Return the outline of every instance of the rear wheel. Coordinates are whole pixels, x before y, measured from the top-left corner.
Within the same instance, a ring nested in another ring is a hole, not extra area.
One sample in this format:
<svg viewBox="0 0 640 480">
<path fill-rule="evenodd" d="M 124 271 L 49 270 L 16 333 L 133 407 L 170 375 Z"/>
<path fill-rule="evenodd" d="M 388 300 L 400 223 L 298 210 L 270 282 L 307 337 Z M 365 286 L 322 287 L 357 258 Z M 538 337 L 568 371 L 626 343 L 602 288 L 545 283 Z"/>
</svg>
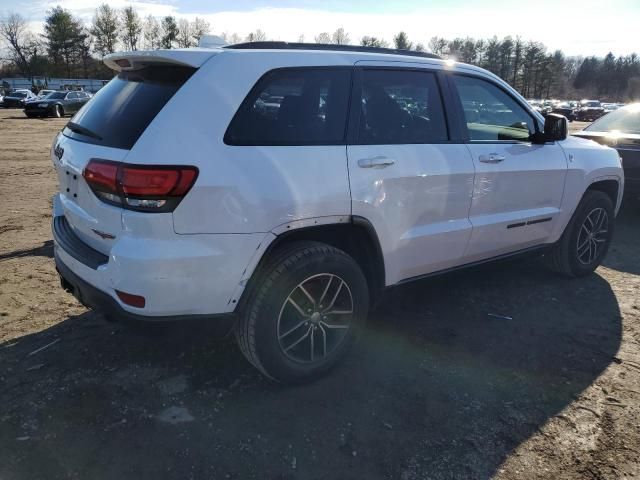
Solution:
<svg viewBox="0 0 640 480">
<path fill-rule="evenodd" d="M 34 118 L 36 115 L 33 113 L 29 112 L 25 112 L 25 115 L 29 118 Z"/>
<path fill-rule="evenodd" d="M 315 242 L 296 242 L 275 253 L 273 259 L 262 270 L 248 300 L 241 310 L 240 318 L 236 328 L 236 338 L 244 355 L 253 365 L 270 378 L 286 383 L 299 382 L 323 374 L 336 364 L 346 355 L 365 322 L 368 306 L 368 293 L 366 281 L 359 267 L 353 259 L 344 252 L 328 245 Z"/>
<path fill-rule="evenodd" d="M 595 270 L 600 264 L 607 252 L 614 232 L 614 206 L 608 195 L 599 191 L 587 191 L 558 243 L 554 246 L 550 256 L 553 268 L 561 273 L 574 277 L 587 275 Z"/>
</svg>

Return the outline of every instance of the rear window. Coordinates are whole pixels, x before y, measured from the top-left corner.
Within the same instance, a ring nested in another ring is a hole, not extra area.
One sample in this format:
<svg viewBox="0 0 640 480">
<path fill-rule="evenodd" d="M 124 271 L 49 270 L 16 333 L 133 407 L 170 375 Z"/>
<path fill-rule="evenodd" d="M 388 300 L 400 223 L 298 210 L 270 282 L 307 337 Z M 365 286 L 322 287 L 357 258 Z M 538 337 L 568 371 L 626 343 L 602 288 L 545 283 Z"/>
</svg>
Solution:
<svg viewBox="0 0 640 480">
<path fill-rule="evenodd" d="M 351 74 L 350 69 L 330 68 L 301 68 L 299 69 L 279 69 L 266 74 L 253 89 L 243 103 L 232 121 L 225 135 L 225 143 L 232 145 L 313 145 L 344 144 L 345 138 Z"/>
<path fill-rule="evenodd" d="M 155 117 L 177 91 L 190 77 L 196 69 L 186 67 L 154 66 L 135 71 L 121 72 L 99 91 L 71 120 L 63 132 L 65 136 L 84 142 L 122 149 L 131 149 L 140 136 Z"/>
</svg>

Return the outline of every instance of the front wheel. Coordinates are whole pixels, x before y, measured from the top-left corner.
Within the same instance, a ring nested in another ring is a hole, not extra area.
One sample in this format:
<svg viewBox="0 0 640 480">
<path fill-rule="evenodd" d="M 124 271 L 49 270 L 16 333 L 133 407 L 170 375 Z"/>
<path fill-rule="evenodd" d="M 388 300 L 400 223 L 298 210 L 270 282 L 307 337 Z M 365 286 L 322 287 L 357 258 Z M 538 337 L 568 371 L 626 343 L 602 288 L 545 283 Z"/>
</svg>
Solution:
<svg viewBox="0 0 640 480">
<path fill-rule="evenodd" d="M 64 116 L 64 112 L 61 106 L 59 105 L 55 105 L 54 110 L 54 117 L 59 118 L 63 117 Z"/>
<path fill-rule="evenodd" d="M 606 255 L 612 239 L 615 225 L 615 215 L 613 203 L 607 194 L 600 191 L 591 190 L 586 192 L 560 239 L 551 252 L 551 260 L 553 268 L 563 274 L 575 277 L 588 275 L 598 267 Z"/>
<path fill-rule="evenodd" d="M 275 253 L 273 258 L 261 271 L 247 302 L 241 309 L 241 313 L 236 329 L 236 339 L 245 357 L 266 376 L 284 383 L 300 382 L 323 374 L 344 358 L 363 326 L 368 311 L 368 293 L 367 284 L 363 274 L 356 262 L 344 252 L 328 245 L 316 242 L 295 242 Z"/>
</svg>

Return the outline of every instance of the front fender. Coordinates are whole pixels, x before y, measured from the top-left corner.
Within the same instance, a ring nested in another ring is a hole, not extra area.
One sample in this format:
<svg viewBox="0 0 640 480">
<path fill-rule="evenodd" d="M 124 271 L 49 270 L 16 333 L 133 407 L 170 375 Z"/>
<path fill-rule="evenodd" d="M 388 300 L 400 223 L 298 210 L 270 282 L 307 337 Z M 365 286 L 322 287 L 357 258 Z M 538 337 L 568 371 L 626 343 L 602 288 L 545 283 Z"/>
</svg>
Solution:
<svg viewBox="0 0 640 480">
<path fill-rule="evenodd" d="M 553 243 L 559 239 L 585 193 L 594 183 L 608 180 L 618 182 L 617 197 L 615 203 L 615 212 L 618 212 L 621 204 L 624 187 L 624 175 L 620 158 L 616 150 L 593 141 L 575 137 L 568 137 L 567 139 L 559 143 L 566 155 L 568 169 L 565 182 L 565 186 L 560 217 L 555 230 L 549 240 Z"/>
</svg>

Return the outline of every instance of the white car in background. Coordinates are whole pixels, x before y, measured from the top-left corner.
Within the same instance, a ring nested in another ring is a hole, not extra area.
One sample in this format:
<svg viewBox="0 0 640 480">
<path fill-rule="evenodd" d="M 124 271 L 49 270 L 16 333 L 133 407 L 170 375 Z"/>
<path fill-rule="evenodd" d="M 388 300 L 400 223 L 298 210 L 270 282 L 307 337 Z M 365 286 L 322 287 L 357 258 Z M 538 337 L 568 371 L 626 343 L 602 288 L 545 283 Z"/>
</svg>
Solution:
<svg viewBox="0 0 640 480">
<path fill-rule="evenodd" d="M 85 304 L 112 317 L 164 321 L 197 318 L 234 321 L 237 341 L 248 360 L 266 375 L 281 382 L 296 382 L 322 373 L 339 362 L 362 329 L 370 303 L 385 288 L 446 271 L 533 251 L 547 252 L 558 270 L 570 276 L 588 275 L 600 264 L 609 247 L 623 190 L 623 173 L 617 151 L 590 141 L 567 136 L 566 118 L 552 114 L 543 119 L 516 91 L 493 74 L 474 66 L 449 63 L 431 55 L 381 49 L 265 42 L 220 48 L 118 53 L 104 59 L 118 75 L 75 115 L 54 141 L 51 152 L 61 189 L 54 199 L 55 262 L 63 285 Z"/>
</svg>

